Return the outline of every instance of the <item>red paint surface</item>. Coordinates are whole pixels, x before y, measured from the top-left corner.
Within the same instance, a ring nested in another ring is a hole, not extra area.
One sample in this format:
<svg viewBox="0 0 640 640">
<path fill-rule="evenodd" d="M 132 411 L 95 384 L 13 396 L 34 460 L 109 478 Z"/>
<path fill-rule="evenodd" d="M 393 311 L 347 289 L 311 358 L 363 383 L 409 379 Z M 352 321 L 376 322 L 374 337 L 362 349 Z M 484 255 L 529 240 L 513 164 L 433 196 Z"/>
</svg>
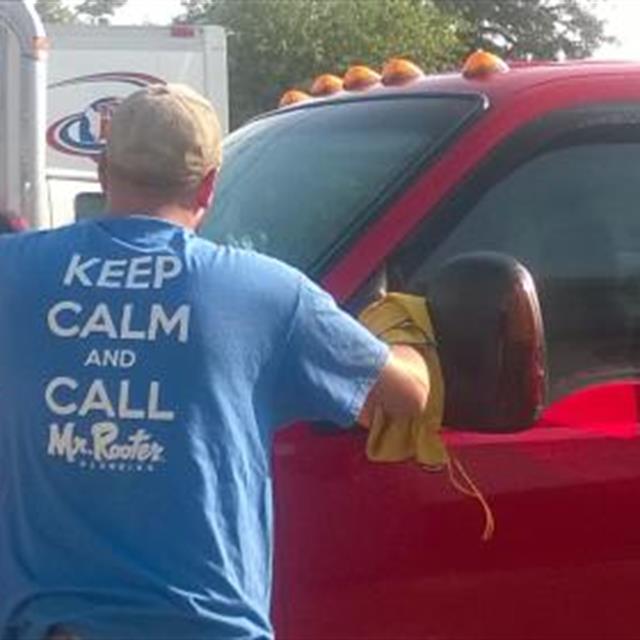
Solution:
<svg viewBox="0 0 640 640">
<path fill-rule="evenodd" d="M 384 465 L 368 463 L 364 454 L 364 433 L 359 431 L 321 436 L 302 425 L 282 434 L 276 445 L 278 540 L 277 557 L 280 585 L 277 618 L 281 638 L 297 639 L 360 638 L 505 638 L 638 638 L 640 611 L 636 602 L 640 579 L 640 442 L 636 425 L 635 387 L 611 384 L 573 397 L 551 407 L 535 429 L 513 436 L 449 434 L 448 443 L 480 487 L 493 509 L 497 525 L 493 540 L 482 543 L 483 513 L 478 503 L 452 489 L 445 473 L 427 473 L 411 463 Z M 614 421 L 607 420 L 605 406 L 616 407 Z M 587 417 L 584 425 L 571 419 L 571 415 Z"/>
<path fill-rule="evenodd" d="M 640 636 L 640 447 L 638 420 L 639 382 L 619 381 L 579 391 L 549 406 L 534 429 L 514 435 L 447 434 L 448 445 L 462 461 L 492 506 L 497 526 L 493 540 L 482 543 L 483 514 L 478 503 L 452 489 L 445 473 L 428 473 L 410 463 L 386 465 L 369 463 L 365 457 L 365 433 L 358 430 L 321 435 L 303 424 L 282 432 L 276 440 L 274 458 L 277 528 L 274 614 L 280 640 L 434 639 L 634 639 Z M 481 83 L 451 77 L 423 82 L 435 91 L 484 90 L 491 98 L 493 109 L 478 122 L 373 225 L 327 277 L 324 282 L 340 299 L 349 295 L 414 227 L 495 146 L 517 128 L 551 110 L 591 101 L 640 100 L 640 83 L 628 77 L 640 78 L 640 66 L 577 65 L 554 71 L 555 67 L 527 68 Z"/>
</svg>

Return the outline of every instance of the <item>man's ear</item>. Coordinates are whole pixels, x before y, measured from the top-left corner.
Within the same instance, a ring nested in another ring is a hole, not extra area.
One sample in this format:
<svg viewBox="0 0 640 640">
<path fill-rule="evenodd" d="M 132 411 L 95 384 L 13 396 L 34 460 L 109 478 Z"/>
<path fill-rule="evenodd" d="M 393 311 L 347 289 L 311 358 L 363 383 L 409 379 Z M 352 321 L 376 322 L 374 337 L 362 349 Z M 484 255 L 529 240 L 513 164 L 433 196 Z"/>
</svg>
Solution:
<svg viewBox="0 0 640 640">
<path fill-rule="evenodd" d="M 107 164 L 106 151 L 103 151 L 100 155 L 97 162 L 98 166 L 98 176 L 99 180 L 103 193 L 107 194 L 108 182 L 108 177 Z"/>
<path fill-rule="evenodd" d="M 199 229 L 203 223 L 213 200 L 215 188 L 216 169 L 212 169 L 203 179 L 195 194 L 194 206 L 195 214 L 193 220 L 193 226 L 195 230 Z"/>
<path fill-rule="evenodd" d="M 215 186 L 215 182 L 217 174 L 217 170 L 215 169 L 210 170 L 203 179 L 196 193 L 195 203 L 197 208 L 207 210 L 209 209 L 213 201 Z"/>
</svg>

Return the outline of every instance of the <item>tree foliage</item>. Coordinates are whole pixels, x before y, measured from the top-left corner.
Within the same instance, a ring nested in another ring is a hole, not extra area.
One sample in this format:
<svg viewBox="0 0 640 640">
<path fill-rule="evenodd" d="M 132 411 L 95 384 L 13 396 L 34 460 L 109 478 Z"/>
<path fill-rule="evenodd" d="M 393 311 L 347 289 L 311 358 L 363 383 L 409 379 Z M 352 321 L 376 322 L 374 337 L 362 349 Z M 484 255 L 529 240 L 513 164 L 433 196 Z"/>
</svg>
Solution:
<svg viewBox="0 0 640 640">
<path fill-rule="evenodd" d="M 127 2 L 127 0 L 83 0 L 79 3 L 73 4 L 68 1 L 62 0 L 37 0 L 35 7 L 44 22 L 60 23 L 88 22 L 97 24 L 101 23 L 108 22 L 115 12 Z"/>
<path fill-rule="evenodd" d="M 220 24 L 228 29 L 231 106 L 232 125 L 238 124 L 254 114 L 273 107 L 283 91 L 292 86 L 306 86 L 316 74 L 329 71 L 341 73 L 350 65 L 359 62 L 379 67 L 384 60 L 394 56 L 407 56 L 428 71 L 441 70 L 459 62 L 466 53 L 477 48 L 484 48 L 512 58 L 532 56 L 537 58 L 586 57 L 607 40 L 603 23 L 594 11 L 597 0 L 182 0 L 185 11 L 184 20 Z"/>
<path fill-rule="evenodd" d="M 505 57 L 555 59 L 559 56 L 570 58 L 581 58 L 590 56 L 599 46 L 611 40 L 606 34 L 604 21 L 599 19 L 595 11 L 601 0 L 432 0 L 441 10 L 461 18 L 467 26 L 461 33 L 468 50 L 481 48 L 493 51 Z"/>
<path fill-rule="evenodd" d="M 113 16 L 116 10 L 123 6 L 128 0 L 83 0 L 75 9 L 76 14 L 82 19 L 88 20 L 93 23 L 101 23 L 108 22 Z"/>
<path fill-rule="evenodd" d="M 460 59 L 462 49 L 458 31 L 458 19 L 444 14 L 424 0 L 281 0 L 274 2 L 247 0 L 184 0 L 185 20 L 222 25 L 228 29 L 231 117 L 233 126 L 262 111 L 276 107 L 280 94 L 291 86 L 306 87 L 316 75 L 325 72 L 343 73 L 351 64 L 362 63 L 377 67 L 392 56 L 407 56 L 429 71 L 449 66 Z"/>
<path fill-rule="evenodd" d="M 56 23 L 70 23 L 75 21 L 76 17 L 73 11 L 61 0 L 37 0 L 35 7 L 43 22 Z"/>
</svg>

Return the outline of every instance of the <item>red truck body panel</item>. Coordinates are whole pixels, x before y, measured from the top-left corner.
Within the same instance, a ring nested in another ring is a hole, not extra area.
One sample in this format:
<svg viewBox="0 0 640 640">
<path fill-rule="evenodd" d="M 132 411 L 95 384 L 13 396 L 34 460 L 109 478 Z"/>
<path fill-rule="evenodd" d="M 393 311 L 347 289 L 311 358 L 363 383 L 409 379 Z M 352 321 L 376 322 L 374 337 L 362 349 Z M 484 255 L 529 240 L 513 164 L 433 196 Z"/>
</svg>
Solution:
<svg viewBox="0 0 640 640">
<path fill-rule="evenodd" d="M 549 404 L 534 428 L 514 435 L 446 434 L 447 442 L 484 493 L 498 525 L 492 540 L 482 542 L 483 513 L 477 503 L 453 489 L 445 473 L 428 473 L 412 464 L 380 465 L 366 461 L 364 432 L 322 434 L 304 424 L 280 433 L 275 444 L 277 543 L 274 611 L 279 637 L 284 640 L 409 639 L 637 638 L 640 633 L 640 520 L 637 515 L 640 495 L 639 381 L 629 378 L 589 385 Z M 488 99 L 489 109 L 405 190 L 333 266 L 322 282 L 344 302 L 384 260 L 487 156 L 516 130 L 554 110 L 595 103 L 640 102 L 640 64 L 573 63 L 560 65 L 527 65 L 480 80 L 466 80 L 459 74 L 427 78 L 403 88 L 374 89 L 371 93 L 418 92 L 484 94 Z"/>
</svg>

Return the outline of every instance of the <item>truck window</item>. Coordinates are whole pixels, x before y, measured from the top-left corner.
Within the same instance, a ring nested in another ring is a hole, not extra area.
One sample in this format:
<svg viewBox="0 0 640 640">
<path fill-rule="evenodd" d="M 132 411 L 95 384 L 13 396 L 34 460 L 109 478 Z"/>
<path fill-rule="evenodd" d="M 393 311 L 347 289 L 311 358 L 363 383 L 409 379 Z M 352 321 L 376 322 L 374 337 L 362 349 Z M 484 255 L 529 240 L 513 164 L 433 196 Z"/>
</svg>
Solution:
<svg viewBox="0 0 640 640">
<path fill-rule="evenodd" d="M 414 287 L 450 257 L 470 251 L 487 250 L 507 253 L 521 260 L 531 271 L 539 291 L 547 340 L 551 395 L 555 397 L 599 380 L 639 375 L 640 367 L 640 217 L 638 210 L 640 199 L 640 128 L 625 128 L 623 137 L 612 128 L 598 129 L 595 135 L 580 135 L 583 141 L 551 148 L 517 166 L 487 189 L 463 212 L 461 220 L 409 277 L 408 288 Z"/>
<path fill-rule="evenodd" d="M 395 95 L 393 99 L 373 98 L 314 105 L 269 116 L 244 127 L 227 139 L 224 149 L 224 160 L 213 209 L 202 231 L 203 235 L 218 242 L 256 249 L 311 272 L 325 259 L 345 245 L 353 234 L 376 215 L 382 207 L 453 135 L 484 104 L 480 96 L 424 97 Z"/>
</svg>

